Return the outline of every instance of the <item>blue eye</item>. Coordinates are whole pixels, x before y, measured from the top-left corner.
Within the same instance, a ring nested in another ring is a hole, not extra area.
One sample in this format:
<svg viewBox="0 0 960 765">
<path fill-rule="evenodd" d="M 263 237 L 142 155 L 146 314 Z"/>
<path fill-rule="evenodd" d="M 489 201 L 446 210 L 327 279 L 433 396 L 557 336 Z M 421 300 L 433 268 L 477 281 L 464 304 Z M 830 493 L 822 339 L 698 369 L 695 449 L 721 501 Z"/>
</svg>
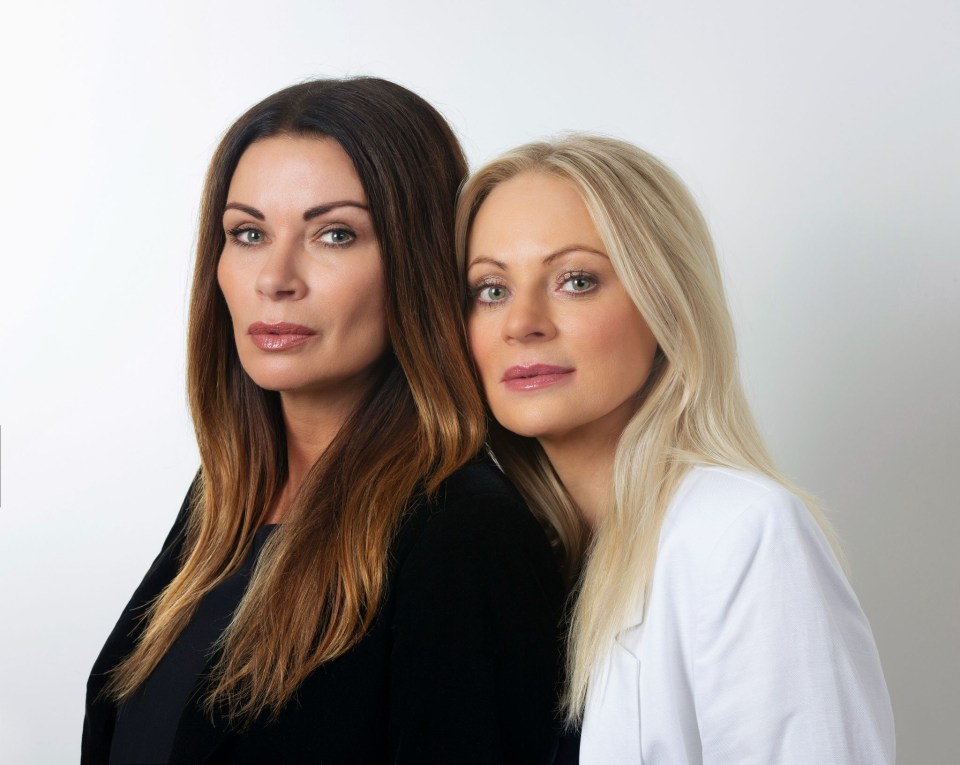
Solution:
<svg viewBox="0 0 960 765">
<path fill-rule="evenodd" d="M 480 286 L 474 292 L 477 302 L 490 304 L 500 302 L 507 297 L 507 290 L 503 285 L 489 284 L 490 285 Z"/>
<path fill-rule="evenodd" d="M 319 237 L 320 241 L 329 246 L 336 247 L 346 246 L 356 239 L 356 234 L 348 228 L 334 228 L 323 232 Z"/>
</svg>

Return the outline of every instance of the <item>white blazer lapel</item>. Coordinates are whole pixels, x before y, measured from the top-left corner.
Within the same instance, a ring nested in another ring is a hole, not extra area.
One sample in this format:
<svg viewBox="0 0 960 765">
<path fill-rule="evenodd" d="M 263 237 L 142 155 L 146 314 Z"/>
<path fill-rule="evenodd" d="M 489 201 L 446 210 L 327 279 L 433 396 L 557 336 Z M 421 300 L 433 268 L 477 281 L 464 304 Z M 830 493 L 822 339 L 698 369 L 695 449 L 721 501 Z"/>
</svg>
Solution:
<svg viewBox="0 0 960 765">
<path fill-rule="evenodd" d="M 581 737 L 580 762 L 584 765 L 642 764 L 640 725 L 641 716 L 640 683 L 641 664 L 640 657 L 643 630 L 642 613 L 640 608 L 640 621 L 619 632 L 606 660 L 591 680 Z"/>
</svg>

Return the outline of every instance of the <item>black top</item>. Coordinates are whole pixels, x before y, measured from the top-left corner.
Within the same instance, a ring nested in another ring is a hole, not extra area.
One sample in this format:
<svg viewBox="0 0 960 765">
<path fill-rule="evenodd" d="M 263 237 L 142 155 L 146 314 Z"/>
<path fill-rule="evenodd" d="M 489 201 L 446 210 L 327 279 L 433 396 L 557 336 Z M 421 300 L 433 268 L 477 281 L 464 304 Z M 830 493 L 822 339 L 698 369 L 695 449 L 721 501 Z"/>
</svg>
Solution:
<svg viewBox="0 0 960 765">
<path fill-rule="evenodd" d="M 256 530 L 251 548 L 239 570 L 206 595 L 198 606 L 192 618 L 138 692 L 120 705 L 113 734 L 109 761 L 111 765 L 123 765 L 127 763 L 161 763 L 169 761 L 179 720 L 188 703 L 194 687 L 212 656 L 213 646 L 229 623 L 245 591 L 255 562 L 275 525 L 266 525 Z"/>
<path fill-rule="evenodd" d="M 579 749 L 581 736 L 579 730 L 566 730 L 560 737 L 557 753 L 554 761 L 554 765 L 578 765 L 579 761 Z"/>
<path fill-rule="evenodd" d="M 193 687 L 174 732 L 169 762 L 248 763 L 456 763 L 550 763 L 555 753 L 559 723 L 556 714 L 560 658 L 558 633 L 564 595 L 561 579 L 544 533 L 511 485 L 490 462 L 480 461 L 467 465 L 446 481 L 432 501 L 415 500 L 391 548 L 386 593 L 369 632 L 351 651 L 317 669 L 302 684 L 295 699 L 281 711 L 277 724 L 257 719 L 249 729 L 238 731 L 221 718 L 210 719 L 198 704 L 204 688 L 202 679 Z M 131 650 L 143 627 L 135 618 L 176 573 L 183 544 L 186 500 L 168 540 L 105 644 L 88 682 L 82 749 L 82 763 L 109 763 L 117 715 L 115 704 L 98 696 L 106 681 L 105 673 Z"/>
</svg>

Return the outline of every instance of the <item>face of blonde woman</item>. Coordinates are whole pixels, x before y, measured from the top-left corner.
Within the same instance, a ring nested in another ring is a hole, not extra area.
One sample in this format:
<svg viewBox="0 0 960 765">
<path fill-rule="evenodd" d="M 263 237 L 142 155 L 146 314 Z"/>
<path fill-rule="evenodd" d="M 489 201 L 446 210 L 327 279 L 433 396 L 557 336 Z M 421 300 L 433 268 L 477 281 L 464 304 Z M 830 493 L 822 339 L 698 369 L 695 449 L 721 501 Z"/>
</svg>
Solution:
<svg viewBox="0 0 960 765">
<path fill-rule="evenodd" d="M 231 315 L 238 354 L 244 369 L 259 386 L 291 395 L 302 393 L 332 399 L 350 398 L 365 389 L 376 363 L 389 347 L 385 313 L 385 284 L 380 249 L 362 185 L 348 155 L 335 140 L 309 137 L 276 136 L 252 143 L 241 157 L 231 180 L 223 222 L 226 242 L 218 264 L 218 280 Z"/>
<path fill-rule="evenodd" d="M 468 283 L 471 299 L 467 325 L 472 354 L 495 418 L 510 431 L 547 442 L 583 437 L 617 439 L 636 408 L 636 395 L 648 377 L 657 343 L 617 276 L 591 218 L 574 185 L 553 175 L 528 171 L 497 186 L 482 204 L 475 218 L 468 243 Z"/>
</svg>

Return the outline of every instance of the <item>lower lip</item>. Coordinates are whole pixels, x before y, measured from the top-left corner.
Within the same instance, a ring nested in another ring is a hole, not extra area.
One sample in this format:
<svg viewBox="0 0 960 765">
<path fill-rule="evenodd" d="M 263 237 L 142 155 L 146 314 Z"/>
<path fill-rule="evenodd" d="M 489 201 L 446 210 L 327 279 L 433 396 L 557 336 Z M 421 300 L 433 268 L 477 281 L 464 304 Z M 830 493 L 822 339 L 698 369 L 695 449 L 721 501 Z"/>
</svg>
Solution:
<svg viewBox="0 0 960 765">
<path fill-rule="evenodd" d="M 572 375 L 572 372 L 561 372 L 537 375 L 531 377 L 515 378 L 503 381 L 508 390 L 516 391 L 527 391 L 536 390 L 552 386 L 570 379 Z"/>
<path fill-rule="evenodd" d="M 314 336 L 301 334 L 255 334 L 250 336 L 253 343 L 261 350 L 265 351 L 278 352 L 288 350 L 299 346 L 305 343 Z"/>
</svg>

